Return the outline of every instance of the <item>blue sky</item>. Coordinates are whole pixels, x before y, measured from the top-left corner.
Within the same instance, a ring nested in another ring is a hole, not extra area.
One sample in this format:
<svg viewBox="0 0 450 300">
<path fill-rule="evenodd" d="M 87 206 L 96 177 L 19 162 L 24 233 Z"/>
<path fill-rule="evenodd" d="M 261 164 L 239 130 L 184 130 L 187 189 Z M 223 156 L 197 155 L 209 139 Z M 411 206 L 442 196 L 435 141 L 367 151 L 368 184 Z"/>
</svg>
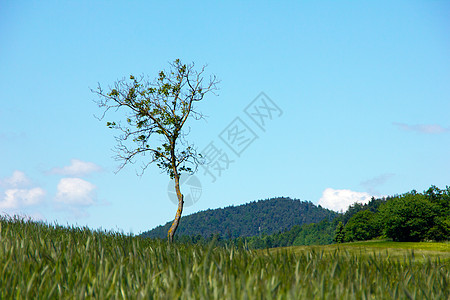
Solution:
<svg viewBox="0 0 450 300">
<path fill-rule="evenodd" d="M 189 139 L 201 150 L 212 144 L 232 161 L 214 180 L 201 167 L 195 177 L 201 185 L 201 196 L 191 205 L 185 208 L 184 214 L 279 196 L 286 196 L 308 201 L 341 211 L 354 201 L 366 201 L 372 196 L 390 195 L 415 190 L 422 191 L 433 184 L 443 188 L 450 183 L 450 6 L 448 1 L 379 1 L 375 2 L 249 1 L 204 2 L 118 1 L 0 1 L 0 210 L 2 214 L 22 214 L 50 222 L 139 233 L 173 219 L 177 208 L 168 197 L 169 178 L 154 165 L 141 177 L 135 175 L 140 165 L 130 165 L 115 175 L 119 163 L 113 159 L 114 133 L 93 116 L 102 114 L 90 89 L 100 84 L 105 87 L 130 74 L 154 76 L 176 58 L 201 66 L 208 63 L 207 72 L 215 74 L 221 81 L 218 96 L 209 95 L 198 108 L 208 116 L 207 121 L 191 122 Z M 238 155 L 226 143 L 226 132 L 234 122 L 247 127 L 255 139 Z M 246 112 L 261 105 L 261 91 L 269 106 L 279 108 L 265 115 L 263 128 L 259 127 Z M 193 186 L 184 184 L 185 192 Z"/>
</svg>

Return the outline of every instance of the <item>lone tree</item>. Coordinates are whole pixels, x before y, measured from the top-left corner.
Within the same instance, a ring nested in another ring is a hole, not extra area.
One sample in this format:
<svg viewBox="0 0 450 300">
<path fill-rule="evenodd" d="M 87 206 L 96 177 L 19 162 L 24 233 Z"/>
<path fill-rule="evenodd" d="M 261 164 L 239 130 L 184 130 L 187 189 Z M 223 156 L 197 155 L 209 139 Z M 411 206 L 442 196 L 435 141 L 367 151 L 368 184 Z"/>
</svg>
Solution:
<svg viewBox="0 0 450 300">
<path fill-rule="evenodd" d="M 345 240 L 345 232 L 343 223 L 340 220 L 339 222 L 336 229 L 335 234 L 334 241 L 337 243 L 343 243 Z"/>
<path fill-rule="evenodd" d="M 198 121 L 204 117 L 200 112 L 196 111 L 195 104 L 204 99 L 205 95 L 216 90 L 218 81 L 214 75 L 205 83 L 203 78 L 206 65 L 198 71 L 194 69 L 194 64 L 182 64 L 178 58 L 170 66 L 169 71 L 160 71 L 158 77 L 152 81 L 147 81 L 142 75 L 138 78 L 131 75 L 128 80 L 124 79 L 116 81 L 113 86 L 104 91 L 99 84 L 97 89 L 91 91 L 99 95 L 98 106 L 104 110 L 99 120 L 103 120 L 107 112 L 111 110 L 117 111 L 121 110 L 125 111 L 124 122 L 106 122 L 107 127 L 121 131 L 120 135 L 116 136 L 117 146 L 115 147 L 116 159 L 122 162 L 118 170 L 122 169 L 127 163 L 134 163 L 137 156 L 150 156 L 142 166 L 142 174 L 150 164 L 155 163 L 174 180 L 178 203 L 178 208 L 173 222 L 168 232 L 168 241 L 172 242 L 179 223 L 183 209 L 183 195 L 180 190 L 179 180 L 181 172 L 195 173 L 201 155 L 196 152 L 193 146 L 185 140 L 187 133 L 182 129 L 190 117 Z"/>
</svg>

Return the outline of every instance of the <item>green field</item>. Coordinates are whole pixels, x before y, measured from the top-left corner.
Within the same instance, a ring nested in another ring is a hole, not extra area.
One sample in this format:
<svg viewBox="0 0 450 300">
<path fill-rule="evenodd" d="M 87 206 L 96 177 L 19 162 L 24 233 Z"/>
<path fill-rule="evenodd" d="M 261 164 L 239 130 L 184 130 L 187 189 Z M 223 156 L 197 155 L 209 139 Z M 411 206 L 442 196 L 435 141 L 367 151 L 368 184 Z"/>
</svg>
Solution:
<svg viewBox="0 0 450 300">
<path fill-rule="evenodd" d="M 450 259 L 450 242 L 396 242 L 385 240 L 374 240 L 370 241 L 358 242 L 339 244 L 335 244 L 323 246 L 297 246 L 291 247 L 270 249 L 270 252 L 286 251 L 297 254 L 312 251 L 320 252 L 328 255 L 337 252 L 344 254 L 356 255 L 361 257 L 374 256 L 380 256 L 386 259 L 391 259 L 414 258 L 414 261 L 425 261 L 429 259 L 439 259 L 448 262 Z"/>
<path fill-rule="evenodd" d="M 296 247 L 254 251 L 243 249 L 181 244 L 169 245 L 161 241 L 144 239 L 111 232 L 92 231 L 85 228 L 67 228 L 17 220 L 0 219 L 0 299 L 238 299 L 450 299 L 450 251 L 448 243 L 396 243 L 380 241 L 311 247 Z"/>
</svg>

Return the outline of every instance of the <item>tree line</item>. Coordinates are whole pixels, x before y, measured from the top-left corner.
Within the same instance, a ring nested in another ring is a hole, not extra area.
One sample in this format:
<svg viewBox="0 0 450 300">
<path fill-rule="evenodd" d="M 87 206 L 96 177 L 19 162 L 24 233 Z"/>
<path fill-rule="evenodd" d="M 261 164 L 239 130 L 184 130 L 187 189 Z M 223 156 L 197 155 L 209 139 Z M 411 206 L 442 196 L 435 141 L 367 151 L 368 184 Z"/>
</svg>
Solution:
<svg viewBox="0 0 450 300">
<path fill-rule="evenodd" d="M 450 240 L 450 186 L 442 190 L 433 185 L 420 194 L 415 190 L 403 194 L 380 198 L 372 198 L 367 204 L 355 203 L 344 213 L 331 220 L 326 219 L 318 223 L 299 226 L 294 226 L 291 230 L 278 232 L 270 235 L 262 235 L 234 240 L 234 244 L 241 243 L 246 244 L 251 248 L 259 249 L 263 248 L 308 245 L 319 245 L 348 242 L 361 241 L 379 238 L 403 242 L 432 241 L 443 241 Z"/>
<path fill-rule="evenodd" d="M 404 242 L 412 241 L 441 241 L 450 240 L 450 186 L 440 190 L 437 186 L 432 186 L 421 194 L 414 190 L 403 194 L 380 198 L 372 198 L 367 204 L 355 203 L 349 207 L 347 211 L 331 219 L 324 219 L 320 222 L 293 226 L 290 230 L 280 230 L 272 234 L 261 233 L 257 235 L 227 239 L 219 235 L 212 235 L 207 238 L 201 237 L 184 237 L 179 240 L 185 242 L 206 243 L 214 240 L 219 244 L 231 244 L 256 249 L 305 245 L 319 245 L 368 240 L 378 238 Z"/>
<path fill-rule="evenodd" d="M 355 207 L 351 208 L 356 212 L 346 221 L 339 221 L 336 228 L 335 242 L 345 242 L 369 240 L 377 237 L 385 237 L 390 238 L 395 241 L 407 242 L 408 241 L 412 242 L 429 240 L 432 241 L 442 241 L 450 239 L 450 186 L 445 189 L 440 189 L 436 186 L 432 186 L 421 194 L 414 190 L 410 192 L 390 198 L 386 201 L 375 201 L 376 205 Z"/>
</svg>

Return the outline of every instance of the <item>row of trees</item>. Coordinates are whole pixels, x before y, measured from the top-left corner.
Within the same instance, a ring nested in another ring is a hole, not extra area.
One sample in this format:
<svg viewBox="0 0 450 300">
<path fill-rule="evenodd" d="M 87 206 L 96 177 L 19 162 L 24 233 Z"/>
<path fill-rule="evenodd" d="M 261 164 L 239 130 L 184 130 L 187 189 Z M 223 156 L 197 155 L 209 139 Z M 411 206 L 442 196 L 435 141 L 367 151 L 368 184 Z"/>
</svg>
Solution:
<svg viewBox="0 0 450 300">
<path fill-rule="evenodd" d="M 318 223 L 306 224 L 301 226 L 297 225 L 292 228 L 291 230 L 279 232 L 271 235 L 264 235 L 249 237 L 244 240 L 251 248 L 260 249 L 265 248 L 282 247 L 302 245 L 324 245 L 333 243 L 333 240 L 337 221 L 325 219 Z"/>
<path fill-rule="evenodd" d="M 374 210 L 362 207 L 345 223 L 341 221 L 337 224 L 335 239 L 338 243 L 343 242 L 360 241 L 372 239 L 381 236 L 391 238 L 395 241 L 417 241 L 428 240 L 441 241 L 450 239 L 450 186 L 443 191 L 435 186 L 432 186 L 421 194 L 414 190 L 408 193 L 390 198 L 382 203 Z"/>
</svg>

